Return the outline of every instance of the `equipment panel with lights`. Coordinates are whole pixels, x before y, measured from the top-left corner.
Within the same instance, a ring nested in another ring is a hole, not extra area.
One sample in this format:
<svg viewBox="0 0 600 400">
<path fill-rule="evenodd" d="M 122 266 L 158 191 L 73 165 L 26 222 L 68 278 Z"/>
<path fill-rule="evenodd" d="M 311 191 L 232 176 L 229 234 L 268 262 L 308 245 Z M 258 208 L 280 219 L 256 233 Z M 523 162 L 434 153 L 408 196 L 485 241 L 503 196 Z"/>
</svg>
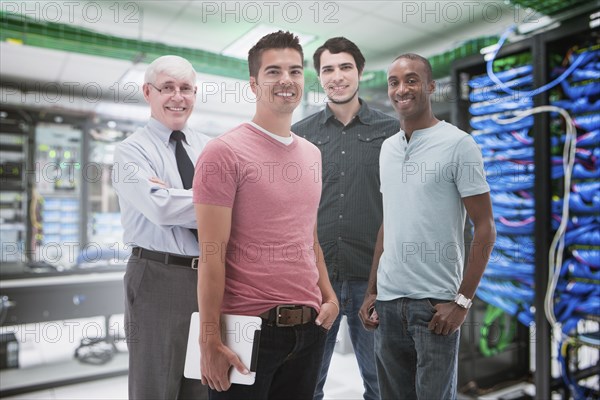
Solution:
<svg viewBox="0 0 600 400">
<path fill-rule="evenodd" d="M 82 238 L 80 226 L 81 221 L 82 165 L 81 155 L 82 151 L 82 131 L 69 125 L 41 123 L 36 126 L 35 139 L 35 159 L 33 167 L 35 174 L 32 196 L 32 227 L 33 247 L 31 253 L 36 258 L 54 266 L 59 270 L 69 268 L 74 264 L 82 242 Z"/>
<path fill-rule="evenodd" d="M 4 108 L 0 110 L 0 239 L 2 251 L 2 262 L 17 262 L 27 243 L 27 218 L 28 188 L 29 182 L 27 173 L 30 142 L 31 138 L 30 131 L 31 127 L 27 115 L 16 110 L 10 110 Z"/>
</svg>

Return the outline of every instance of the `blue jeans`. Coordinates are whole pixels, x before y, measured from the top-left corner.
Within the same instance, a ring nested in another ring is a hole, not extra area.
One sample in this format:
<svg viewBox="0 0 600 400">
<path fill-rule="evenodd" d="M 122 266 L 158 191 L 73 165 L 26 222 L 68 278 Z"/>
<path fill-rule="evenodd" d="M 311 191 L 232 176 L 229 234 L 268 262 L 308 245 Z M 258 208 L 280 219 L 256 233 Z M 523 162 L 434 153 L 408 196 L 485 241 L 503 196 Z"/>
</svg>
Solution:
<svg viewBox="0 0 600 400">
<path fill-rule="evenodd" d="M 433 305 L 447 300 L 418 299 L 400 298 L 389 301 L 377 301 L 375 306 L 380 322 L 375 332 L 375 345 L 377 370 L 382 399 L 417 399 L 426 400 L 437 399 L 452 400 L 456 399 L 458 355 L 460 330 L 448 336 L 438 335 L 426 329 L 435 311 Z"/>
<path fill-rule="evenodd" d="M 219 392 L 209 389 L 209 400 L 230 400 L 237 399 L 241 400 L 282 399 L 289 399 L 308 400 L 312 399 L 318 376 L 319 367 L 321 363 L 325 341 L 327 333 L 325 329 L 316 325 L 312 322 L 292 327 L 279 327 L 262 324 L 255 383 L 251 385 L 232 384 L 229 390 L 223 392 Z"/>
<path fill-rule="evenodd" d="M 340 313 L 328 333 L 319 380 L 315 393 L 314 400 L 322 400 L 324 396 L 323 391 L 336 341 L 342 315 L 346 315 L 351 340 L 365 388 L 364 399 L 371 400 L 379 399 L 379 389 L 375 365 L 374 344 L 374 337 L 373 332 L 365 330 L 358 316 L 358 312 L 363 302 L 367 286 L 367 281 L 333 281 L 332 285 L 340 302 Z"/>
</svg>

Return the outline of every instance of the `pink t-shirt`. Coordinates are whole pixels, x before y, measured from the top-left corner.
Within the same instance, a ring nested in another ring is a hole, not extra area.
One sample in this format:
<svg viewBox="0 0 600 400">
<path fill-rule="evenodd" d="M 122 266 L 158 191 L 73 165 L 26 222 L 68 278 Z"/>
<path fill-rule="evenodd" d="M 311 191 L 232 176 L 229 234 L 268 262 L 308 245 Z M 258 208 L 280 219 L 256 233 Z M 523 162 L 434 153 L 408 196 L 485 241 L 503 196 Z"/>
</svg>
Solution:
<svg viewBox="0 0 600 400">
<path fill-rule="evenodd" d="M 292 144 L 286 145 L 267 135 L 249 124 L 242 124 L 231 131 L 209 142 L 199 157 L 194 176 L 194 203 L 232 207 L 232 222 L 230 238 L 226 247 L 220 244 L 205 245 L 205 253 L 218 250 L 225 257 L 226 273 L 226 284 L 221 312 L 242 315 L 257 315 L 278 305 L 285 304 L 309 305 L 319 311 L 322 298 L 317 282 L 319 278 L 313 246 L 313 235 L 321 191 L 321 157 L 319 149 L 304 139 L 294 135 Z"/>
</svg>

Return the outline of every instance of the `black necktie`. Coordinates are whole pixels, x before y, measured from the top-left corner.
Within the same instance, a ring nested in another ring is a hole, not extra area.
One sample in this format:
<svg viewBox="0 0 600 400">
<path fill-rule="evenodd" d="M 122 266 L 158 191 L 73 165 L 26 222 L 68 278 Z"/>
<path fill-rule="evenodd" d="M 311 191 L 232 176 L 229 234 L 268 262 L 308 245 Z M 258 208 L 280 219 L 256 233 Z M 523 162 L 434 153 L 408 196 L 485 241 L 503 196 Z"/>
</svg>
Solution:
<svg viewBox="0 0 600 400">
<path fill-rule="evenodd" d="M 194 166 L 182 143 L 185 138 L 185 134 L 180 131 L 173 131 L 170 138 L 176 142 L 175 153 L 178 171 L 182 181 L 184 189 L 188 189 L 192 188 L 194 170 Z M 197 229 L 189 229 L 197 239 Z"/>
<path fill-rule="evenodd" d="M 178 170 L 183 184 L 184 189 L 188 189 L 192 188 L 193 177 L 194 173 L 194 166 L 187 153 L 183 145 L 183 140 L 185 140 L 185 134 L 180 131 L 173 131 L 171 135 L 171 140 L 174 140 L 176 142 L 175 153 Z"/>
</svg>

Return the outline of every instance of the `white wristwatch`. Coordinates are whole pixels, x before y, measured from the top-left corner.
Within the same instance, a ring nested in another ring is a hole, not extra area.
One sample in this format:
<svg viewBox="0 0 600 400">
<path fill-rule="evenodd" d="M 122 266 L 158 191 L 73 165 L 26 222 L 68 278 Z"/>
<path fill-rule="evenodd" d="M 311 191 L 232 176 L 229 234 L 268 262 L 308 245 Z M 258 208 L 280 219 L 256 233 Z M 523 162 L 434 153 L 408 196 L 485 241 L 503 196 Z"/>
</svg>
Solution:
<svg viewBox="0 0 600 400">
<path fill-rule="evenodd" d="M 465 309 L 469 309 L 472 305 L 472 300 L 466 297 L 463 294 L 459 293 L 454 297 L 454 302 L 461 307 Z"/>
</svg>

